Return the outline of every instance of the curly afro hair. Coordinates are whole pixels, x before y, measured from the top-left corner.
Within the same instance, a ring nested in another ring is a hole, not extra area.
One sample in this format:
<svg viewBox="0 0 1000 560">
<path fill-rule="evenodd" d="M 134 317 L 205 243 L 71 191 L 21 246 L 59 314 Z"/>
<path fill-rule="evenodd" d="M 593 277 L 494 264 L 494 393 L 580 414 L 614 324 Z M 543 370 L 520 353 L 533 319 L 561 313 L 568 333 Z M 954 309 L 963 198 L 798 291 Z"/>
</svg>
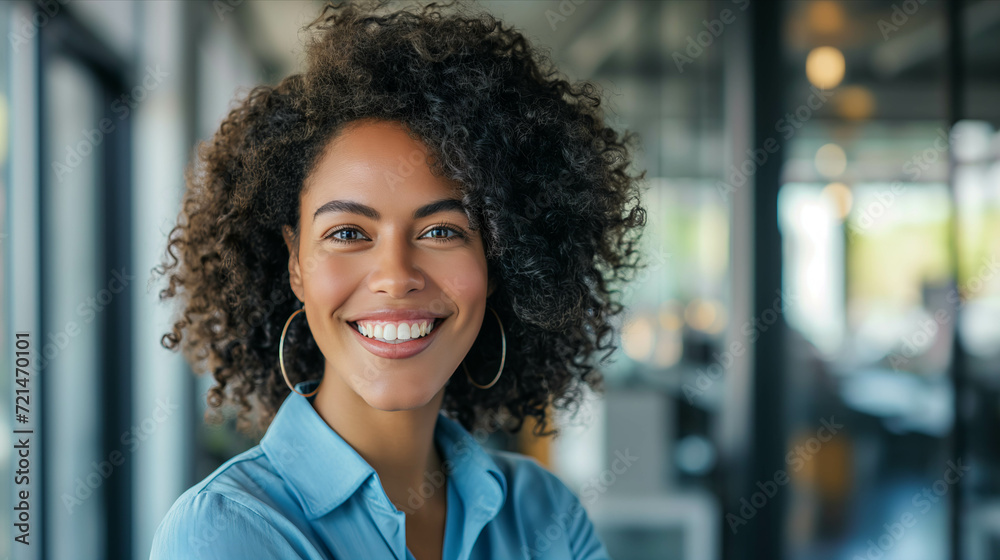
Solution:
<svg viewBox="0 0 1000 560">
<path fill-rule="evenodd" d="M 323 149 L 354 120 L 373 119 L 401 122 L 428 147 L 432 172 L 458 182 L 472 228 L 482 233 L 490 275 L 498 284 L 488 301 L 504 323 L 509 349 L 502 378 L 487 391 L 472 386 L 463 374 L 453 375 L 446 387 L 442 410 L 470 431 L 481 429 L 486 418 L 505 417 L 501 429 L 516 434 L 528 416 L 535 417 L 535 436 L 559 433 L 546 429 L 552 407 L 578 410 L 585 384 L 601 395 L 604 379 L 590 357 L 605 350 L 603 361 L 616 349 L 613 318 L 624 311 L 619 288 L 644 266 L 638 245 L 646 219 L 639 192 L 646 173 L 629 173 L 637 135 L 605 126 L 600 89 L 590 82 L 569 83 L 519 32 L 492 17 L 455 4 L 416 6 L 389 12 L 384 1 L 359 5 L 328 4 L 309 26 L 305 69 L 272 85 L 258 85 L 237 102 L 210 141 L 202 142 L 186 174 L 187 186 L 178 220 L 169 237 L 163 262 L 153 271 L 169 280 L 159 299 L 178 297 L 183 304 L 162 346 L 181 350 L 197 372 L 211 370 L 216 383 L 209 391 L 206 419 L 217 422 L 227 401 L 239 406 L 236 425 L 243 432 L 264 431 L 289 392 L 277 362 L 279 335 L 298 302 L 290 288 L 283 225 L 298 229 L 299 192 Z M 324 358 L 304 321 L 293 321 L 285 337 L 295 356 L 285 361 L 290 374 L 307 380 L 309 372 L 322 372 Z M 499 364 L 496 337 L 480 335 L 465 361 L 476 379 L 491 379 Z"/>
</svg>

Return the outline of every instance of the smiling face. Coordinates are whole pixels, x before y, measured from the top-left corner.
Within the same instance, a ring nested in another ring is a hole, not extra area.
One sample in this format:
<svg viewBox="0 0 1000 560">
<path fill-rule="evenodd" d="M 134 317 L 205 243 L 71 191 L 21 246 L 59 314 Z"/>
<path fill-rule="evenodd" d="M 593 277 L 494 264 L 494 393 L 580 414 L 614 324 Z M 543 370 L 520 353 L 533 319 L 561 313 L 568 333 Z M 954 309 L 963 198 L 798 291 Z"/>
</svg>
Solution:
<svg viewBox="0 0 1000 560">
<path fill-rule="evenodd" d="M 297 237 L 287 225 L 284 234 L 290 253 L 289 265 L 291 288 L 303 303 L 310 330 L 326 360 L 321 392 L 332 384 L 347 386 L 370 406 L 384 411 L 407 410 L 425 405 L 440 393 L 473 344 L 483 322 L 489 292 L 486 258 L 480 234 L 470 229 L 469 221 L 461 206 L 459 189 L 444 178 L 433 175 L 425 161 L 428 152 L 423 144 L 411 138 L 401 124 L 383 121 L 359 121 L 346 128 L 327 146 L 305 183 L 300 197 L 299 228 Z M 417 338 L 417 327 L 408 341 L 401 341 L 400 325 L 416 325 L 434 319 L 431 333 Z M 359 322 L 372 335 L 391 340 L 389 324 L 399 337 L 392 343 L 358 333 Z"/>
</svg>

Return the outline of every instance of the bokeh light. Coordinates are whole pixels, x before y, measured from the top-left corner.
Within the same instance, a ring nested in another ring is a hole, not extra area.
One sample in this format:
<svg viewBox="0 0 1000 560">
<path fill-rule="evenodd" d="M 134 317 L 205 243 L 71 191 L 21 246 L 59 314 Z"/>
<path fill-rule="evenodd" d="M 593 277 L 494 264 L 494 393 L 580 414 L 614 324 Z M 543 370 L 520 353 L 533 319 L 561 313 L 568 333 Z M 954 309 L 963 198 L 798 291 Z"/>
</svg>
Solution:
<svg viewBox="0 0 1000 560">
<path fill-rule="evenodd" d="M 864 120 L 869 118 L 873 115 L 875 108 L 875 98 L 871 91 L 866 87 L 855 85 L 851 85 L 838 90 L 837 94 L 833 101 L 837 112 L 841 117 L 851 120 Z"/>
<path fill-rule="evenodd" d="M 627 356 L 636 361 L 643 362 L 648 362 L 654 349 L 655 335 L 654 329 L 649 319 L 643 316 L 639 316 L 625 325 L 621 336 L 622 344 L 622 349 Z"/>
<path fill-rule="evenodd" d="M 821 192 L 822 196 L 828 199 L 833 203 L 837 210 L 838 215 L 841 220 L 845 220 L 850 211 L 853 203 L 853 196 L 849 187 L 845 184 L 841 182 L 832 182 L 825 186 Z"/>
<path fill-rule="evenodd" d="M 684 311 L 684 318 L 686 322 L 692 329 L 711 334 L 716 334 L 722 331 L 726 323 L 726 319 L 723 307 L 719 302 L 712 300 L 693 299 L 686 307 Z"/>
<path fill-rule="evenodd" d="M 840 84 L 844 77 L 846 68 L 844 56 L 838 48 L 827 46 L 814 48 L 807 57 L 806 64 L 806 74 L 809 82 L 821 89 L 831 89 Z"/>
<path fill-rule="evenodd" d="M 845 152 L 840 146 L 834 143 L 829 143 L 820 147 L 817 151 L 815 157 L 815 166 L 818 172 L 823 176 L 829 178 L 835 178 L 841 175 L 846 169 L 847 161 Z"/>
<path fill-rule="evenodd" d="M 845 23 L 845 17 L 843 8 L 839 2 L 828 0 L 819 0 L 811 3 L 808 9 L 806 18 L 809 28 L 814 32 L 821 34 L 835 34 L 842 31 Z"/>
</svg>

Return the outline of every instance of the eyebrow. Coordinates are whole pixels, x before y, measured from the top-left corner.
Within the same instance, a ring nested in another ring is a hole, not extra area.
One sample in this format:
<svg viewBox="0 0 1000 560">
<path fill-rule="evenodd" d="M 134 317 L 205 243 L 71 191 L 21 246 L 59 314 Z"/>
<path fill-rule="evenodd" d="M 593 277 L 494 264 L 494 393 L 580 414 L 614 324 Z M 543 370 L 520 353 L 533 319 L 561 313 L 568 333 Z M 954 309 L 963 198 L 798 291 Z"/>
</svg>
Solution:
<svg viewBox="0 0 1000 560">
<path fill-rule="evenodd" d="M 350 200 L 332 200 L 319 207 L 315 212 L 313 217 L 314 221 L 320 214 L 331 212 L 343 212 L 361 215 L 376 221 L 381 220 L 381 214 L 373 207 Z M 413 214 L 413 219 L 420 219 L 443 211 L 457 211 L 465 214 L 465 209 L 460 199 L 448 198 L 431 202 L 416 209 Z"/>
</svg>

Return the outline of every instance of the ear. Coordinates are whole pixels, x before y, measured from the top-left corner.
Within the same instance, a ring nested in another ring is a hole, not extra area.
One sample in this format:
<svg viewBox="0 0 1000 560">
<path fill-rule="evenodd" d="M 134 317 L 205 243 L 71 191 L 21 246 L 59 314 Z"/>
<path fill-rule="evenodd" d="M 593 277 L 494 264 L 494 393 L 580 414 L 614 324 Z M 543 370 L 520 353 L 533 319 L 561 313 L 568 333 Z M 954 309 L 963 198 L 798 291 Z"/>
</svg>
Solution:
<svg viewBox="0 0 1000 560">
<path fill-rule="evenodd" d="M 487 297 L 489 297 L 495 290 L 497 286 L 497 282 L 496 282 L 494 277 L 490 276 L 488 280 L 488 286 Z"/>
<path fill-rule="evenodd" d="M 299 301 L 304 301 L 304 292 L 300 267 L 298 257 L 298 239 L 291 227 L 287 225 L 282 227 L 283 237 L 289 252 L 288 268 L 289 272 L 290 285 L 293 292 Z"/>
</svg>

